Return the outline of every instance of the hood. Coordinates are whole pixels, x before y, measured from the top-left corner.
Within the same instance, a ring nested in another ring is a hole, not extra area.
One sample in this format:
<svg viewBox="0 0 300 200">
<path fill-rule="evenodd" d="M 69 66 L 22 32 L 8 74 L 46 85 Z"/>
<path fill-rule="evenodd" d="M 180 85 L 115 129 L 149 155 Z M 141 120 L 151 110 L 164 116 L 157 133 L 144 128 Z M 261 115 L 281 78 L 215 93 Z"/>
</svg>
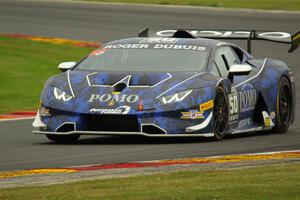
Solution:
<svg viewBox="0 0 300 200">
<path fill-rule="evenodd" d="M 87 110 L 111 107 L 121 107 L 125 105 L 129 105 L 136 110 L 142 103 L 144 111 L 154 109 L 157 103 L 160 103 L 159 98 L 166 95 L 170 95 L 175 93 L 192 89 L 196 89 L 210 86 L 215 84 L 216 78 L 212 74 L 195 72 L 178 72 L 174 73 L 154 72 L 97 72 L 75 71 L 68 71 L 53 77 L 47 82 L 47 85 L 52 91 L 47 92 L 46 88 L 42 96 L 42 101 L 46 106 L 59 108 L 61 107 L 53 97 L 53 88 L 57 88 L 73 97 L 70 102 L 64 102 L 64 107 L 70 107 L 65 109 L 73 110 L 75 104 L 77 112 L 87 112 Z"/>
</svg>

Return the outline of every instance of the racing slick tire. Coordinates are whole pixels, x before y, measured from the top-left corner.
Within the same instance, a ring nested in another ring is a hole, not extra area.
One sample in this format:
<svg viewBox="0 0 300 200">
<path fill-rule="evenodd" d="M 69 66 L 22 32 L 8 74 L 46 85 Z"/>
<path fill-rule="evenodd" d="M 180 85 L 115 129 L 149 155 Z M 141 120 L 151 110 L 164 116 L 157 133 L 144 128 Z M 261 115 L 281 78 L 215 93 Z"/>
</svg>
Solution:
<svg viewBox="0 0 300 200">
<path fill-rule="evenodd" d="M 46 134 L 46 137 L 50 140 L 60 143 L 73 143 L 79 139 L 80 135 L 76 134 L 77 135 L 56 135 Z"/>
<path fill-rule="evenodd" d="M 282 77 L 279 82 L 278 87 L 278 89 L 276 101 L 276 109 L 275 122 L 275 126 L 272 131 L 273 132 L 281 133 L 285 133 L 288 129 L 291 124 L 292 116 L 292 104 L 293 99 L 291 86 L 289 81 L 286 77 Z"/>
<path fill-rule="evenodd" d="M 221 140 L 226 134 L 228 130 L 229 122 L 229 111 L 228 100 L 227 95 L 225 91 L 222 87 L 218 87 L 216 93 L 215 99 L 214 102 L 213 121 L 214 138 L 218 140 Z"/>
</svg>

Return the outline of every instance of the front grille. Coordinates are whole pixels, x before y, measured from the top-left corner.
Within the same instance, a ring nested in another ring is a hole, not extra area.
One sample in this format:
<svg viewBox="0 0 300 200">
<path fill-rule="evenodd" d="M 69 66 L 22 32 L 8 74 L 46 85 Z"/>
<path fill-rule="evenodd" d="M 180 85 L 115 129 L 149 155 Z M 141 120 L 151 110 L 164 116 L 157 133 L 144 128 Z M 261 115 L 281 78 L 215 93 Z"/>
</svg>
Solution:
<svg viewBox="0 0 300 200">
<path fill-rule="evenodd" d="M 88 115 L 84 116 L 86 127 L 86 131 L 107 131 L 126 132 L 139 132 L 140 130 L 139 124 L 136 115 Z"/>
</svg>

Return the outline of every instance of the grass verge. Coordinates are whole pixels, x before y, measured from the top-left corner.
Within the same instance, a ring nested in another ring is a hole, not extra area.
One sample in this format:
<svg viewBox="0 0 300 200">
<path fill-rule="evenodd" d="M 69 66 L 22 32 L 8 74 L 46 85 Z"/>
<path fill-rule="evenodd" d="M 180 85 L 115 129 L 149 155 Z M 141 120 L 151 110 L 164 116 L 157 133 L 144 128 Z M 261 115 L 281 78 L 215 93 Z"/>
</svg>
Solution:
<svg viewBox="0 0 300 200">
<path fill-rule="evenodd" d="M 236 0 L 237 1 L 231 0 L 178 0 L 85 0 L 88 1 L 109 2 L 132 3 L 152 4 L 173 5 L 184 5 L 201 6 L 212 7 L 235 8 L 243 8 L 256 9 L 277 10 L 288 10 L 299 11 L 300 9 L 300 4 L 299 0 L 288 0 L 284 1 L 276 0 Z"/>
<path fill-rule="evenodd" d="M 186 171 L 167 174 L 161 174 L 146 176 L 89 181 L 48 186 L 30 187 L 4 189 L 0 190 L 2 200 L 10 199 L 19 200 L 29 199 L 34 200 L 38 200 L 42 199 L 47 200 L 57 199 L 64 200 L 72 200 L 87 199 L 91 200 L 106 199 L 114 200 L 127 199 L 135 200 L 154 199 L 152 200 L 162 199 L 166 200 L 171 199 L 182 199 L 186 200 L 193 199 L 215 199 L 230 200 L 237 199 L 250 200 L 273 199 L 271 200 L 283 199 L 288 200 L 299 199 L 300 193 L 300 163 L 294 163 L 283 165 L 273 165 L 261 167 L 226 170 L 206 171 L 207 172 Z"/>
<path fill-rule="evenodd" d="M 0 82 L 1 80 L 0 89 L 0 113 L 4 113 L 22 110 L 33 110 L 37 108 L 39 103 L 39 97 L 45 81 L 52 75 L 59 73 L 57 67 L 60 62 L 67 61 L 77 61 L 85 55 L 89 53 L 93 48 L 86 48 L 74 46 L 67 44 L 55 44 L 28 40 L 16 38 L 11 38 L 3 36 L 0 36 Z"/>
</svg>

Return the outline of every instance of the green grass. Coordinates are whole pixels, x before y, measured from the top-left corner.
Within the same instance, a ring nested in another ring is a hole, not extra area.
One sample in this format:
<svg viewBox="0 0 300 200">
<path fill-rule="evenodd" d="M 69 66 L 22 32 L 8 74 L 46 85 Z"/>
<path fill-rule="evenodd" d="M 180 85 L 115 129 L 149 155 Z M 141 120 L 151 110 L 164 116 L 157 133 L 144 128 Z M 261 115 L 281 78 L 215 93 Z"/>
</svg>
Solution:
<svg viewBox="0 0 300 200">
<path fill-rule="evenodd" d="M 77 200 L 81 199 L 92 200 L 130 200 L 172 200 L 176 199 L 189 200 L 207 200 L 209 199 L 232 200 L 236 199 L 241 200 L 270 200 L 286 200 L 299 199 L 300 195 L 300 163 L 296 164 L 291 164 L 263 167 L 258 167 L 246 169 L 223 170 L 219 170 L 204 172 L 194 172 L 190 171 L 178 172 L 169 174 L 145 176 L 89 181 L 48 186 L 16 188 L 4 189 L 0 190 L 1 194 L 1 200 L 13 199 L 14 200 L 22 200 L 26 199 L 35 200 Z"/>
<path fill-rule="evenodd" d="M 37 109 L 39 102 L 39 97 L 46 80 L 52 75 L 60 73 L 57 67 L 60 62 L 67 61 L 76 61 L 89 53 L 93 49 L 73 46 L 66 44 L 55 44 L 44 42 L 39 42 L 22 39 L 0 36 L 0 109 L 0 113 L 4 113 L 22 110 L 33 110 Z"/>
<path fill-rule="evenodd" d="M 133 3 L 153 4 L 172 5 L 184 5 L 201 6 L 214 7 L 237 8 L 261 9 L 272 10 L 290 10 L 299 11 L 300 9 L 300 0 L 287 0 L 283 1 L 277 0 L 86 0 L 89 1 L 110 2 Z"/>
</svg>

